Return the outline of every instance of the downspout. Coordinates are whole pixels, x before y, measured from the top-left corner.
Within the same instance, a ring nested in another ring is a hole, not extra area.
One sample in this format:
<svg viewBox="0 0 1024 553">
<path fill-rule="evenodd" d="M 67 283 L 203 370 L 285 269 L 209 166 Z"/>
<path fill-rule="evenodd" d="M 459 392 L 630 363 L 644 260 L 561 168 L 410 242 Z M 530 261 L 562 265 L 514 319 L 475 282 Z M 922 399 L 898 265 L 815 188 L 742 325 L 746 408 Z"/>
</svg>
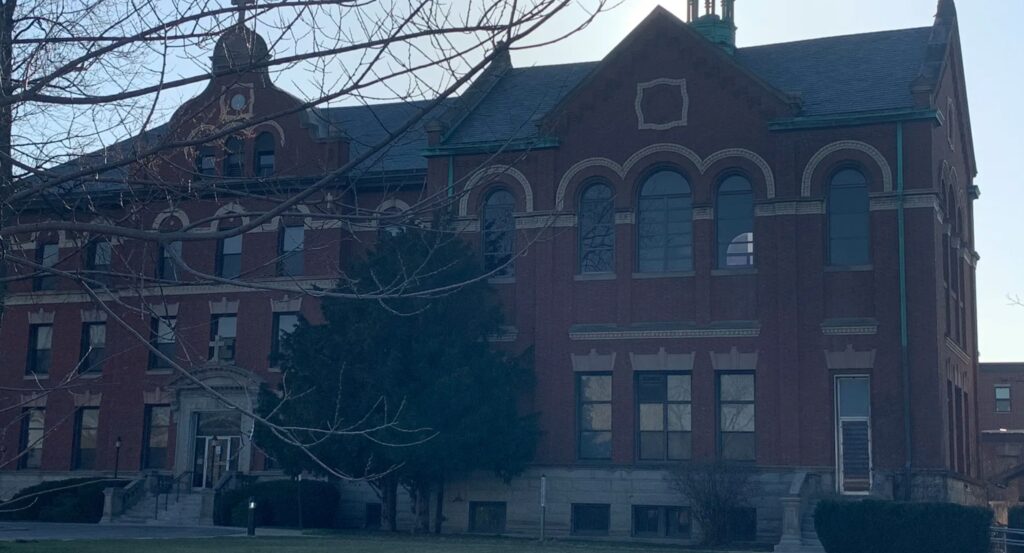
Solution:
<svg viewBox="0 0 1024 553">
<path fill-rule="evenodd" d="M 911 414 L 911 382 L 910 373 L 906 262 L 906 246 L 904 200 L 904 128 L 902 122 L 898 122 L 896 130 L 897 152 L 897 178 L 899 273 L 900 323 L 901 375 L 902 375 L 905 455 L 905 468 L 904 499 L 909 501 L 911 497 L 911 483 L 913 460 L 913 448 Z"/>
<path fill-rule="evenodd" d="M 454 195 L 454 155 L 448 155 L 447 172 L 448 172 L 447 179 L 447 196 L 450 200 Z"/>
</svg>

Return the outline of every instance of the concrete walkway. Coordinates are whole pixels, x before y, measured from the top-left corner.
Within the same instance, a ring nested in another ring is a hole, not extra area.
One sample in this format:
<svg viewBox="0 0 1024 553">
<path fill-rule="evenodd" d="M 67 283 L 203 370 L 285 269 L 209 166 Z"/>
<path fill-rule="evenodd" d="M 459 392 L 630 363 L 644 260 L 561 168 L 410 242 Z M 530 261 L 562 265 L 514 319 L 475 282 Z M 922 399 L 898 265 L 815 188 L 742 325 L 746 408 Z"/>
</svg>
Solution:
<svg viewBox="0 0 1024 553">
<path fill-rule="evenodd" d="M 245 529 L 213 526 L 190 527 L 174 526 L 85 524 L 0 521 L 0 541 L 31 540 L 94 540 L 171 539 L 245 536 Z M 274 528 L 257 528 L 257 536 L 299 537 L 303 535 L 300 531 Z"/>
</svg>

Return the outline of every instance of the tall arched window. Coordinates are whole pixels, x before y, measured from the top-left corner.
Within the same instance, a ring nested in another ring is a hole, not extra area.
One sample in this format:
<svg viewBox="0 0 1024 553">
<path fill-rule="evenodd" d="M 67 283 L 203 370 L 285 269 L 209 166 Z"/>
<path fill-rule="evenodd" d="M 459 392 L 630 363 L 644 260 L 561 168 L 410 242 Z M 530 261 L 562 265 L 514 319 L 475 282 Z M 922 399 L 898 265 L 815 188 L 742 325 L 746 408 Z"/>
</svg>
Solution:
<svg viewBox="0 0 1024 553">
<path fill-rule="evenodd" d="M 510 277 L 514 275 L 512 260 L 514 254 L 515 234 L 514 216 L 515 199 L 508 191 L 499 189 L 491 193 L 484 202 L 481 228 L 485 270 L 489 272 L 497 270 L 494 276 L 499 277 Z"/>
<path fill-rule="evenodd" d="M 243 173 L 243 158 L 244 144 L 242 140 L 236 137 L 229 137 L 225 143 L 225 154 L 223 171 L 223 175 L 227 177 L 241 177 Z"/>
<path fill-rule="evenodd" d="M 866 265 L 870 263 L 870 212 L 867 180 L 862 173 L 854 169 L 842 169 L 831 178 L 828 194 L 828 251 L 830 265 L 847 266 Z"/>
<path fill-rule="evenodd" d="M 263 177 L 274 175 L 275 165 L 275 150 L 274 136 L 268 132 L 263 132 L 256 137 L 254 144 L 254 165 L 256 176 Z"/>
<path fill-rule="evenodd" d="M 587 187 L 581 197 L 578 211 L 579 225 L 579 270 L 581 274 L 613 272 L 615 236 L 614 205 L 612 188 L 605 183 L 596 183 Z"/>
<path fill-rule="evenodd" d="M 716 206 L 717 259 L 719 268 L 731 268 L 750 267 L 754 265 L 754 216 L 753 193 L 750 183 L 744 176 L 733 175 L 724 179 L 719 185 Z"/>
<path fill-rule="evenodd" d="M 685 177 L 675 171 L 663 170 L 651 175 L 641 187 L 638 208 L 638 272 L 651 273 L 693 270 L 692 203 L 691 189 Z"/>
</svg>

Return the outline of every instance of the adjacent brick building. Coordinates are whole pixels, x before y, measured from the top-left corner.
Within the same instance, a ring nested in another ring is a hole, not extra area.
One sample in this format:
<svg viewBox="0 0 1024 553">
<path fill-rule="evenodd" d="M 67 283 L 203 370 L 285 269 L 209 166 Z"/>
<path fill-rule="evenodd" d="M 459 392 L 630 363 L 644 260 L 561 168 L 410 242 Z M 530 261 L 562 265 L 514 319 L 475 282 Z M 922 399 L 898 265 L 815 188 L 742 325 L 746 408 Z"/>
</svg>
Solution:
<svg viewBox="0 0 1024 553">
<path fill-rule="evenodd" d="M 226 470 L 273 475 L 272 466 L 248 443 L 246 418 L 222 411 L 197 380 L 241 402 L 254 387 L 277 377 L 268 360 L 275 337 L 300 315 L 318 321 L 318 303 L 300 289 L 328 285 L 378 230 L 372 216 L 363 228 L 322 223 L 314 211 L 336 203 L 376 216 L 407 208 L 422 197 L 450 193 L 467 239 L 477 241 L 504 304 L 509 324 L 500 346 L 519 351 L 534 347 L 537 387 L 523 403 L 540 414 L 544 434 L 533 467 L 507 486 L 486 474 L 447 484 L 446 530 L 531 534 L 539 527 L 539 480 L 546 475 L 549 533 L 683 540 L 691 536 L 686 500 L 666 484 L 671 466 L 722 459 L 750 468 L 758 491 L 749 506 L 758 539 L 799 546 L 800 518 L 818 496 L 829 493 L 969 502 L 983 500 L 977 447 L 977 355 L 973 213 L 975 163 L 955 6 L 942 0 L 931 26 L 736 49 L 731 0 L 720 14 L 700 14 L 691 1 L 689 25 L 659 7 L 601 62 L 514 69 L 505 51 L 465 93 L 338 182 L 345 196 L 310 198 L 310 217 L 269 222 L 238 240 L 183 244 L 182 259 L 200 271 L 259 282 L 269 290 L 244 292 L 227 284 L 164 283 L 121 295 L 108 313 L 62 279 L 29 279 L 9 286 L 1 331 L 0 387 L 54 386 L 77 368 L 81 351 L 103 347 L 103 365 L 85 373 L 96 381 L 59 394 L 6 394 L 24 410 L 2 438 L 8 456 L 34 442 L 42 447 L 0 471 L 0 485 L 7 494 L 33 479 L 111 471 L 119 455 L 121 471 L 191 472 L 196 488 L 210 487 Z M 264 123 L 237 141 L 138 169 L 171 184 L 226 177 L 293 186 L 340 166 L 404 121 L 421 103 L 305 110 Z M 157 141 L 300 105 L 259 72 L 219 79 L 141 142 Z M 104 269 L 169 277 L 165 252 L 129 241 L 79 250 L 79 237 L 26 236 L 20 251 L 69 271 Z M 182 203 L 175 212 L 140 213 L 122 224 L 173 229 L 217 215 L 261 210 L 259 201 L 210 198 Z M 134 331 L 194 366 L 195 381 L 170 373 L 140 347 Z M 213 64 L 228 64 L 239 44 L 256 44 L 257 55 L 270 55 L 252 31 L 236 28 L 219 41 Z M 362 517 L 362 492 L 348 490 L 346 514 Z M 112 201 L 125 190 L 111 184 L 109 219 L 120 220 Z"/>
<path fill-rule="evenodd" d="M 1024 473 L 1024 409 L 1019 401 L 1024 393 L 1024 363 L 981 363 L 978 376 L 978 397 L 979 445 L 982 473 L 989 487 L 989 497 L 991 501 L 1004 502 L 1011 504 L 1020 502 L 1024 495 L 1019 477 Z"/>
</svg>

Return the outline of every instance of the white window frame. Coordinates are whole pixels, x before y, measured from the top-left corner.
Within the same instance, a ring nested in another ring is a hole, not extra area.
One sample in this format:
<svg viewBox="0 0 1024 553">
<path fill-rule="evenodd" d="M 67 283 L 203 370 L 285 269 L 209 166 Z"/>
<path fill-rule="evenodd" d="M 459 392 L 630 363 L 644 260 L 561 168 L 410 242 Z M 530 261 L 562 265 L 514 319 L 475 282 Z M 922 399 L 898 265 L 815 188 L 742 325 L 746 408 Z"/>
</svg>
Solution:
<svg viewBox="0 0 1024 553">
<path fill-rule="evenodd" d="M 833 376 L 834 429 L 836 484 L 837 492 L 843 495 L 856 496 L 866 496 L 871 494 L 870 490 L 873 479 L 873 429 L 871 419 L 871 407 L 870 396 L 871 376 L 867 374 L 841 374 Z M 844 486 L 845 479 L 843 472 L 842 451 L 842 425 L 844 421 L 867 422 L 869 491 L 845 491 Z M 840 400 L 839 387 L 841 379 L 855 379 L 863 378 L 868 380 L 869 390 L 868 413 L 867 417 L 840 417 Z"/>
</svg>

